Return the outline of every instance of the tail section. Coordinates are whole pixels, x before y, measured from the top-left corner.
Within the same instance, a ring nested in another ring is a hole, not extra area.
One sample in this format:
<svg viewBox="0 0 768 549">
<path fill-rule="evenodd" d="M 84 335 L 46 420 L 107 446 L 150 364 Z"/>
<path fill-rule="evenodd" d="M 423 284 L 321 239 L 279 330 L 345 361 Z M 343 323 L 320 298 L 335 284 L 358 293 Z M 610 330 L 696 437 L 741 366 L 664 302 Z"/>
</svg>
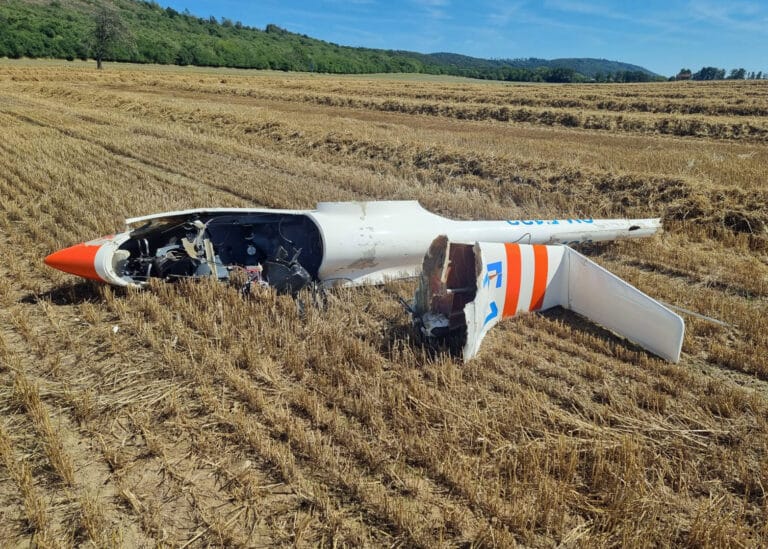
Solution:
<svg viewBox="0 0 768 549">
<path fill-rule="evenodd" d="M 563 306 L 611 330 L 664 359 L 675 363 L 679 361 L 684 336 L 685 326 L 682 318 L 652 298 L 572 249 L 568 249 L 569 262 L 567 275 L 568 301 Z"/>
<path fill-rule="evenodd" d="M 679 360 L 684 332 L 684 320 L 667 308 L 574 250 L 565 246 L 485 243 L 467 244 L 452 243 L 445 237 L 438 237 L 433 243 L 424 261 L 422 278 L 415 305 L 415 318 L 428 336 L 464 337 L 463 355 L 465 361 L 475 356 L 486 333 L 500 320 L 523 312 L 544 310 L 557 306 L 572 310 L 639 345 L 662 358 L 674 362 Z"/>
</svg>

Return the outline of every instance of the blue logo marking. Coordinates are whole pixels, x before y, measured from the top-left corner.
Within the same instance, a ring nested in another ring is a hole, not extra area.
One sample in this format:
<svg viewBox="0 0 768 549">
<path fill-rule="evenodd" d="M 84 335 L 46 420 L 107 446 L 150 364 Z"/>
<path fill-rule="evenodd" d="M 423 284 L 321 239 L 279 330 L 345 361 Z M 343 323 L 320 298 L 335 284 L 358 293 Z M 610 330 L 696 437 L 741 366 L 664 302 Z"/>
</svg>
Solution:
<svg viewBox="0 0 768 549">
<path fill-rule="evenodd" d="M 490 306 L 491 311 L 486 317 L 484 322 L 484 326 L 491 320 L 498 316 L 498 308 L 495 301 L 491 301 Z"/>
<path fill-rule="evenodd" d="M 483 283 L 483 287 L 487 287 L 490 283 L 491 276 L 490 273 L 495 271 L 496 284 L 495 288 L 500 288 L 502 284 L 502 262 L 495 262 L 486 265 L 487 272 L 484 278 Z"/>
</svg>

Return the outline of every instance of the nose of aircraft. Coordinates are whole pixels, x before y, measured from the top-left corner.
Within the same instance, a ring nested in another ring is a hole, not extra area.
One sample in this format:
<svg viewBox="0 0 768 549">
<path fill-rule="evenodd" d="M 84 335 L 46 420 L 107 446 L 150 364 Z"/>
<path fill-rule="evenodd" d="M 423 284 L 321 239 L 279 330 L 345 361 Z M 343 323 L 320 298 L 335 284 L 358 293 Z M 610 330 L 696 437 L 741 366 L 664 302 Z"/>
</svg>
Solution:
<svg viewBox="0 0 768 549">
<path fill-rule="evenodd" d="M 102 279 L 98 274 L 95 267 L 95 258 L 101 245 L 90 245 L 86 243 L 82 243 L 77 245 L 60 250 L 49 255 L 44 260 L 45 264 L 61 271 L 89 279 L 101 281 Z"/>
</svg>

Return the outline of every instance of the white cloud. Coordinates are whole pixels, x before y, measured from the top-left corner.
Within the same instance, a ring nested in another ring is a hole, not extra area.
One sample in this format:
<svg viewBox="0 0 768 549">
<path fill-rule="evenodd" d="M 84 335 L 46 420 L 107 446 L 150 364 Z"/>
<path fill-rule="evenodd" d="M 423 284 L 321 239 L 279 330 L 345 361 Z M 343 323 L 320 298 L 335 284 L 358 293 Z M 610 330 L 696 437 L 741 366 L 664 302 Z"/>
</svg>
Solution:
<svg viewBox="0 0 768 549">
<path fill-rule="evenodd" d="M 730 2 L 726 3 L 703 1 L 691 1 L 688 5 L 691 16 L 700 22 L 710 24 L 721 28 L 726 31 L 737 33 L 746 32 L 764 34 L 768 33 L 768 9 L 764 5 L 752 2 Z"/>
<path fill-rule="evenodd" d="M 508 4 L 495 4 L 492 10 L 488 14 L 487 18 L 490 25 L 498 27 L 504 27 L 521 16 L 523 12 L 524 3 L 518 2 Z"/>
<path fill-rule="evenodd" d="M 451 18 L 449 14 L 450 0 L 412 0 L 413 4 L 430 19 L 435 20 L 447 20 Z"/>
</svg>

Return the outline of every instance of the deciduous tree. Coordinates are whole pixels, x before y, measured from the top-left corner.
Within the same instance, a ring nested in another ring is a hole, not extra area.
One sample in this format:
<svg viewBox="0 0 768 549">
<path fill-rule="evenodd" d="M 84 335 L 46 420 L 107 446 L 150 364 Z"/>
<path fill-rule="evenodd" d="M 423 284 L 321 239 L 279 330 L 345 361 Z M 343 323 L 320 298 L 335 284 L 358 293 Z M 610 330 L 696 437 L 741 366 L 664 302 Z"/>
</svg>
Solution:
<svg viewBox="0 0 768 549">
<path fill-rule="evenodd" d="M 746 71 L 743 67 L 738 69 L 732 69 L 729 74 L 728 79 L 734 79 L 741 80 L 745 79 L 746 75 Z"/>
<path fill-rule="evenodd" d="M 97 63 L 97 69 L 102 69 L 104 58 L 109 56 L 111 52 L 118 42 L 124 38 L 126 33 L 126 29 L 122 21 L 118 12 L 105 6 L 100 6 L 96 12 L 94 19 L 92 54 Z"/>
<path fill-rule="evenodd" d="M 721 80 L 725 78 L 725 70 L 714 67 L 708 66 L 709 67 L 704 67 L 699 71 L 693 74 L 693 80 Z"/>
</svg>

